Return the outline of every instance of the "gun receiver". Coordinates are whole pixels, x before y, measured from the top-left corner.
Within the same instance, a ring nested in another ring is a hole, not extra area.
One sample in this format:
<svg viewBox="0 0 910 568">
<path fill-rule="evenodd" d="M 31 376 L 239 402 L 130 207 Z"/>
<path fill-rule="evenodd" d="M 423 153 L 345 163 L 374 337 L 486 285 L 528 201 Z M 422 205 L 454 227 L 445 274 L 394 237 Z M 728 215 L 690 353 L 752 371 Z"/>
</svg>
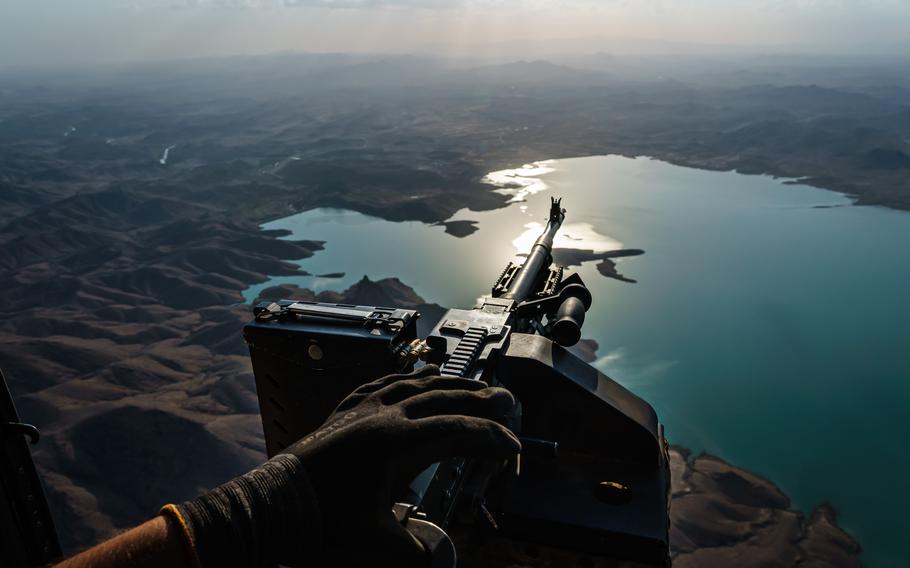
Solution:
<svg viewBox="0 0 910 568">
<path fill-rule="evenodd" d="M 593 297 L 577 273 L 564 277 L 564 268 L 553 265 L 552 246 L 566 214 L 559 200 L 553 199 L 546 227 L 520 266 L 510 262 L 491 290 L 473 309 L 450 309 L 422 342 L 416 335 L 417 311 L 285 301 L 261 304 L 254 309 L 257 318 L 243 329 L 253 364 L 269 456 L 318 427 L 347 393 L 361 384 L 393 372 L 410 370 L 419 358 L 440 365 L 442 375 L 465 377 L 508 388 L 520 403 L 511 427 L 523 442 L 520 462 L 505 468 L 462 458 L 433 465 L 416 478 L 394 508 L 401 521 L 426 532 L 428 525 L 456 535 L 456 545 L 478 531 L 493 531 L 498 537 L 572 550 L 646 566 L 669 565 L 669 478 L 667 448 L 662 427 L 650 405 L 565 349 L 579 341 L 585 316 Z"/>
</svg>

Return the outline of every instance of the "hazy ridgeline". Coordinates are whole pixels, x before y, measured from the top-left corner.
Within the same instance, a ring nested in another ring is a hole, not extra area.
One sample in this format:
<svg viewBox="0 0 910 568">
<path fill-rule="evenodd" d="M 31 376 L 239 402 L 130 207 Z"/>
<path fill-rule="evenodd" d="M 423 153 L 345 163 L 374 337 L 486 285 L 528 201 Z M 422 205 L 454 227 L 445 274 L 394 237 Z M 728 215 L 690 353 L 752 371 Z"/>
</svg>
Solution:
<svg viewBox="0 0 910 568">
<path fill-rule="evenodd" d="M 318 176 L 325 199 L 327 186 L 361 186 L 358 172 L 381 184 L 383 172 L 415 172 L 462 184 L 468 167 L 479 173 L 539 159 L 610 153 L 645 154 L 683 165 L 803 178 L 811 184 L 859 195 L 862 203 L 880 203 L 903 208 L 910 206 L 908 132 L 910 128 L 910 59 L 775 56 L 614 56 L 603 54 L 501 63 L 414 57 L 287 55 L 192 60 L 118 67 L 12 72 L 0 76 L 0 140 L 20 143 L 44 138 L 56 140 L 73 156 L 112 164 L 156 163 L 165 147 L 176 144 L 167 174 L 202 172 L 232 160 L 236 176 L 282 187 L 308 185 Z M 307 166 L 282 169 L 265 181 L 257 168 L 291 156 L 305 157 Z M 326 172 L 313 169 L 314 160 L 330 169 L 346 155 L 345 180 L 326 180 Z M 403 185 L 420 178 L 401 176 Z M 71 127 L 73 136 L 58 140 Z"/>
<path fill-rule="evenodd" d="M 300 274 L 290 261 L 311 255 L 321 243 L 277 241 L 278 232 L 259 232 L 258 223 L 318 206 L 343 207 L 391 220 L 444 221 L 466 206 L 479 211 L 503 206 L 506 200 L 479 181 L 488 172 L 542 159 L 605 154 L 643 155 L 698 168 L 772 174 L 855 195 L 860 203 L 910 209 L 910 68 L 907 59 L 776 56 L 615 56 L 602 53 L 527 61 L 295 54 L 167 62 L 129 66 L 8 71 L 0 75 L 0 356 L 20 408 L 45 434 L 36 453 L 64 539 L 70 548 L 85 545 L 152 514 L 161 503 L 184 498 L 256 463 L 262 456 L 261 431 L 248 363 L 238 331 L 248 314 L 240 292 L 270 275 Z M 388 287 L 329 297 L 367 302 L 419 302 L 412 293 Z"/>
</svg>

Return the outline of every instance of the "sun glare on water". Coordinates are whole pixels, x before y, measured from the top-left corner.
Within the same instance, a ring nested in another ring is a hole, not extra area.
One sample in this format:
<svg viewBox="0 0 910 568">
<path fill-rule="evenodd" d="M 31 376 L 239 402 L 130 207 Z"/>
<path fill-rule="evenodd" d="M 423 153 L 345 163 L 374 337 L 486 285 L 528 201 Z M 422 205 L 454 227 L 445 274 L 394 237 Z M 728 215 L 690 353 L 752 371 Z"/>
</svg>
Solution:
<svg viewBox="0 0 910 568">
<path fill-rule="evenodd" d="M 544 190 L 548 187 L 545 182 L 537 177 L 556 171 L 552 168 L 553 160 L 547 160 L 524 165 L 520 168 L 503 170 L 490 173 L 482 179 L 482 182 L 496 186 L 495 192 L 506 195 L 511 197 L 509 203 L 522 202 L 529 196 Z"/>
<path fill-rule="evenodd" d="M 614 239 L 598 233 L 593 226 L 587 223 L 572 223 L 563 225 L 554 240 L 554 248 L 582 250 L 589 250 L 596 253 L 617 250 L 623 248 L 622 243 Z M 544 225 L 538 222 L 531 222 L 524 225 L 525 231 L 511 242 L 516 250 L 517 254 L 527 254 L 544 229 Z"/>
</svg>

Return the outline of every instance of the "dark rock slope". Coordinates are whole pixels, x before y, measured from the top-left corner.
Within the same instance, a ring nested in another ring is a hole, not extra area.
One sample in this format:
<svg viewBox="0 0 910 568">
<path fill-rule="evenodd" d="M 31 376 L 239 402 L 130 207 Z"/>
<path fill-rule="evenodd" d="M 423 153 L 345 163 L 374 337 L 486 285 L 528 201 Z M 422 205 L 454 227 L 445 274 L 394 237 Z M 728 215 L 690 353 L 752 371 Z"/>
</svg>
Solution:
<svg viewBox="0 0 910 568">
<path fill-rule="evenodd" d="M 825 566 L 856 567 L 861 565 L 859 558 L 860 546 L 853 538 L 837 526 L 835 510 L 827 505 L 820 506 L 807 517 L 790 509 L 790 499 L 771 482 L 711 455 L 691 456 L 687 450 L 677 447 L 671 449 L 672 496 L 671 515 L 671 538 L 674 554 L 673 567 L 680 568 L 707 566 L 776 567 L 794 566 L 819 567 Z"/>
</svg>

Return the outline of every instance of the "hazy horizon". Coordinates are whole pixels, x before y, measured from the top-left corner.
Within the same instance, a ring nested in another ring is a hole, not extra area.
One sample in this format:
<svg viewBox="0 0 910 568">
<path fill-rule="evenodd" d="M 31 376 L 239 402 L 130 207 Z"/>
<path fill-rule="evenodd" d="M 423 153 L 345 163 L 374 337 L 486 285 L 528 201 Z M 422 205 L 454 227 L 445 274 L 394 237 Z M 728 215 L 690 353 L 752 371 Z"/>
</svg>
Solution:
<svg viewBox="0 0 910 568">
<path fill-rule="evenodd" d="M 821 55 L 902 55 L 910 51 L 906 30 L 910 21 L 910 4 L 894 0 L 802 0 L 791 2 L 779 0 L 736 1 L 706 0 L 593 1 L 481 0 L 87 0 L 83 2 L 6 0 L 0 10 L 0 67 L 18 67 L 98 63 L 120 63 L 282 52 L 321 52 L 385 54 L 425 54 L 468 57 L 529 57 L 586 52 L 703 54 L 798 53 Z"/>
</svg>

